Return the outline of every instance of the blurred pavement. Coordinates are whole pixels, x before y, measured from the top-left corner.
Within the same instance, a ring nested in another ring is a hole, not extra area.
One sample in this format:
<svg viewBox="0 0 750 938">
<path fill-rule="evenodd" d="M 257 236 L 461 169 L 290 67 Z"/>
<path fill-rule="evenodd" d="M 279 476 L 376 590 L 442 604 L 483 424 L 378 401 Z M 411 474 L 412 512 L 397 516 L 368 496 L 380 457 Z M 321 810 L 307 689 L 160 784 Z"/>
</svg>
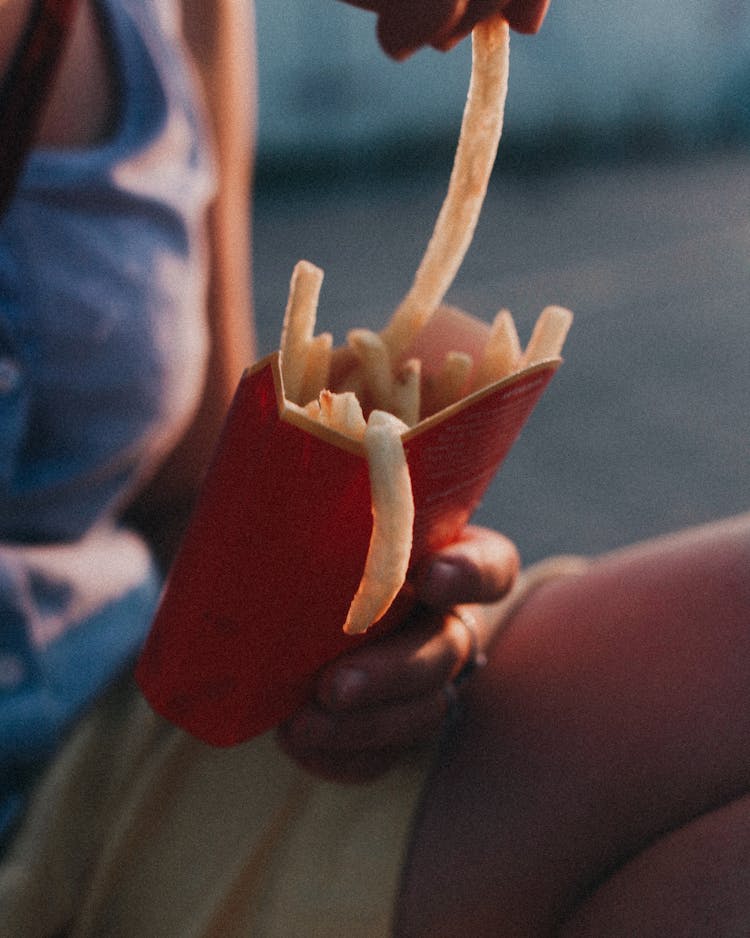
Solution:
<svg viewBox="0 0 750 938">
<path fill-rule="evenodd" d="M 527 562 L 557 551 L 595 552 L 682 526 L 750 508 L 750 149 L 669 161 L 560 169 L 541 175 L 499 174 L 493 180 L 474 243 L 447 300 L 487 320 L 503 305 L 512 310 L 524 340 L 543 305 L 557 303 L 573 308 L 576 318 L 565 352 L 566 360 L 487 495 L 475 520 L 501 528 L 517 541 Z M 307 258 L 325 269 L 317 331 L 330 330 L 339 344 L 354 324 L 379 328 L 407 289 L 431 231 L 446 187 L 447 169 L 402 177 L 311 179 L 308 185 L 257 187 L 255 213 L 255 298 L 262 353 L 277 348 L 290 273 L 297 259 Z"/>
</svg>

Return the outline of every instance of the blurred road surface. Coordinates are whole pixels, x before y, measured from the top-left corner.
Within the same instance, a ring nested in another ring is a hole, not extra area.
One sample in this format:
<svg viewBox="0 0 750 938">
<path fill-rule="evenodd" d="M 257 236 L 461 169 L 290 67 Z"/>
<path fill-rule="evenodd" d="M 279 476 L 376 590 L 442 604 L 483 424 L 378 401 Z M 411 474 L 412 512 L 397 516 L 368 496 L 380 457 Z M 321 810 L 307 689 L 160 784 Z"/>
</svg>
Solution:
<svg viewBox="0 0 750 938">
<path fill-rule="evenodd" d="M 660 162 L 569 168 L 541 175 L 500 174 L 493 179 L 473 245 L 448 300 L 487 320 L 503 305 L 511 309 L 524 339 L 544 304 L 566 304 L 577 314 L 561 368 L 477 513 L 477 521 L 501 528 L 516 540 L 527 562 L 554 552 L 599 552 L 643 537 L 750 508 L 750 151 L 746 149 Z M 379 328 L 407 289 L 431 231 L 445 189 L 448 169 L 404 177 L 312 180 L 308 186 L 257 186 L 255 214 L 255 297 L 262 353 L 277 347 L 290 273 L 298 258 L 307 258 L 326 270 L 317 328 L 332 331 L 339 344 L 354 324 Z"/>
</svg>

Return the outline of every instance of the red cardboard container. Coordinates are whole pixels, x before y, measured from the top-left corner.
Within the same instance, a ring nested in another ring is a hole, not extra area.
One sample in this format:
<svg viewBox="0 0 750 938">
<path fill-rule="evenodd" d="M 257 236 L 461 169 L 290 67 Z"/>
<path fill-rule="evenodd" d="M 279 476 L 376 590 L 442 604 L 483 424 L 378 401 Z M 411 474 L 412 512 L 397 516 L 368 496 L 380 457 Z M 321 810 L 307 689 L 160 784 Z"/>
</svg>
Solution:
<svg viewBox="0 0 750 938">
<path fill-rule="evenodd" d="M 239 385 L 190 524 L 164 590 L 154 623 L 135 672 L 141 689 L 156 711 L 203 741 L 219 747 L 240 743 L 279 724 L 307 699 L 317 669 L 346 650 L 393 627 L 410 608 L 407 588 L 384 618 L 363 636 L 348 636 L 341 630 L 365 564 L 372 523 L 367 460 L 359 445 L 323 427 L 304 427 L 284 399 L 278 352 L 246 371 Z M 561 361 L 545 361 L 467 397 L 405 432 L 403 437 L 416 507 L 411 564 L 457 539 Z"/>
</svg>

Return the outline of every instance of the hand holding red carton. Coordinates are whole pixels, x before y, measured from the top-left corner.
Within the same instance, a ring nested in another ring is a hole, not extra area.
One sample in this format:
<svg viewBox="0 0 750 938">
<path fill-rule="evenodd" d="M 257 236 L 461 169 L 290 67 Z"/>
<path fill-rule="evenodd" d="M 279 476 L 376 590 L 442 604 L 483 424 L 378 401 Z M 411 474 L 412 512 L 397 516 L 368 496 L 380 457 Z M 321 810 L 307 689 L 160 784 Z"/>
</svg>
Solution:
<svg viewBox="0 0 750 938">
<path fill-rule="evenodd" d="M 247 372 L 238 388 L 213 462 L 138 667 L 138 681 L 156 710 L 210 744 L 238 743 L 279 724 L 307 699 L 317 669 L 344 651 L 403 620 L 412 602 L 405 584 L 410 570 L 427 554 L 456 541 L 555 370 L 571 317 L 569 311 L 550 306 L 541 314 L 527 347 L 522 349 L 511 315 L 503 309 L 490 327 L 441 303 L 473 236 L 500 137 L 507 78 L 508 25 L 498 17 L 475 28 L 472 79 L 450 186 L 433 235 L 411 289 L 382 333 L 353 329 L 345 348 L 332 351 L 332 337 L 313 335 L 322 271 L 303 261 L 294 269 L 280 350 Z"/>
</svg>

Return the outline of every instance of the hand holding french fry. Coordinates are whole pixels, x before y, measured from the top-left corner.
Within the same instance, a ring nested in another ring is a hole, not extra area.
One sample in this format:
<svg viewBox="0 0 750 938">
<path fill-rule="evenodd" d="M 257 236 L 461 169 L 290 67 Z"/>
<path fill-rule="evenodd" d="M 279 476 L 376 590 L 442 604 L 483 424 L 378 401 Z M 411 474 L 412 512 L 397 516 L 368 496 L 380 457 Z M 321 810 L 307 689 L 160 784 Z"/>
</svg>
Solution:
<svg viewBox="0 0 750 938">
<path fill-rule="evenodd" d="M 540 28 L 550 0 L 344 0 L 354 5 L 378 13 L 378 38 L 384 50 L 395 59 L 403 59 L 427 43 L 441 50 L 449 49 L 470 33 L 477 23 L 487 17 L 502 14 L 514 30 L 526 33 L 536 32 Z"/>
</svg>

